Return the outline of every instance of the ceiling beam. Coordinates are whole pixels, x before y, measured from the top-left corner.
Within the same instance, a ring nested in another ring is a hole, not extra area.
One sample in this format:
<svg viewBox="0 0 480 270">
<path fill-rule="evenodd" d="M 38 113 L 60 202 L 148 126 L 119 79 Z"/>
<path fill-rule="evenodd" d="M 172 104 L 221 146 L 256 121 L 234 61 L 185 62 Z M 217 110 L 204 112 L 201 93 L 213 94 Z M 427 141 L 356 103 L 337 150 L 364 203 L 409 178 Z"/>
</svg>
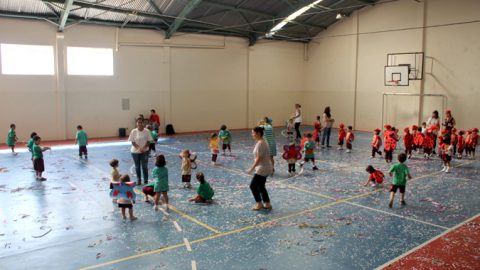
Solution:
<svg viewBox="0 0 480 270">
<path fill-rule="evenodd" d="M 66 23 L 74 0 L 65 0 L 64 5 L 64 9 L 61 13 L 61 17 L 60 17 L 58 30 L 59 32 L 63 32 Z"/>
<path fill-rule="evenodd" d="M 202 1 L 203 0 L 192 0 L 188 2 L 188 3 L 183 9 L 175 20 L 170 26 L 165 35 L 165 36 L 168 40 L 180 27 L 188 16 Z"/>
<path fill-rule="evenodd" d="M 255 10 L 244 8 L 238 7 L 231 5 L 216 2 L 209 0 L 203 0 L 203 2 L 201 3 L 211 6 L 230 10 L 234 11 L 238 11 L 243 13 L 245 14 L 249 14 L 260 17 L 272 19 L 276 16 L 273 14 L 269 14 L 264 12 L 260 12 Z"/>
<path fill-rule="evenodd" d="M 163 15 L 162 11 L 160 9 L 156 3 L 152 0 L 148 0 L 150 5 L 155 11 L 158 15 Z M 170 27 L 170 26 L 165 20 L 161 19 L 161 22 L 165 24 L 166 26 Z"/>
</svg>

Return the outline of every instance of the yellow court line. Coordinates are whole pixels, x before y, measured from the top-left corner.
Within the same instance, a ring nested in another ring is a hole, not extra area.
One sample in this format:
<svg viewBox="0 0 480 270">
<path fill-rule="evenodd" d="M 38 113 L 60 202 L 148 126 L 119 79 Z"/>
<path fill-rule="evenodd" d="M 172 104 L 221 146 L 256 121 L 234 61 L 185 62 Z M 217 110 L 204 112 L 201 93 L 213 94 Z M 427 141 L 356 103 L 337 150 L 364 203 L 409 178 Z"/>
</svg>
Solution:
<svg viewBox="0 0 480 270">
<path fill-rule="evenodd" d="M 215 233 L 221 233 L 219 230 L 215 229 L 208 225 L 187 214 L 179 210 L 175 207 L 171 205 L 169 205 L 169 208 L 173 211 L 179 214 L 183 217 L 205 228 Z"/>
<path fill-rule="evenodd" d="M 308 213 L 320 210 L 326 208 L 355 199 L 368 196 L 372 193 L 378 192 L 373 190 L 373 192 L 362 194 L 344 199 L 331 202 L 327 204 L 310 209 L 308 209 L 293 213 L 287 215 L 263 222 L 251 225 L 237 229 L 225 232 L 218 233 L 214 235 L 198 239 L 190 242 L 190 244 L 194 244 L 203 242 L 209 240 L 238 233 L 252 229 L 259 228 L 268 224 L 279 221 L 302 215 Z M 164 251 L 174 249 L 185 246 L 185 243 L 170 246 L 130 256 L 90 266 L 78 269 L 83 270 L 93 269 L 114 264 L 150 255 L 160 253 Z"/>
</svg>

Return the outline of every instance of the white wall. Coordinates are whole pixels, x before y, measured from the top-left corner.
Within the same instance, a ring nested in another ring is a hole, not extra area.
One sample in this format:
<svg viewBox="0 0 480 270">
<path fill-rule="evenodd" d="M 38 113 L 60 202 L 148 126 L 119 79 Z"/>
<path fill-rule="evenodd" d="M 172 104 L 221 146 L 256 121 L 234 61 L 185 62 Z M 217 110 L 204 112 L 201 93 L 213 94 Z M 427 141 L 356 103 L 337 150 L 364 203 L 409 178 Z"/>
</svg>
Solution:
<svg viewBox="0 0 480 270">
<path fill-rule="evenodd" d="M 316 106 L 315 110 L 310 111 L 311 119 L 327 105 L 332 107 L 334 118 L 339 122 L 355 124 L 355 128 L 362 130 L 370 130 L 381 125 L 381 105 L 383 92 L 401 92 L 419 94 L 422 88 L 421 81 L 410 81 L 409 87 L 384 87 L 384 69 L 387 53 L 414 52 L 424 51 L 427 58 L 426 65 L 427 73 L 425 77 L 423 90 L 425 94 L 442 94 L 448 97 L 448 106 L 453 112 L 460 128 L 467 128 L 480 124 L 472 115 L 480 115 L 480 107 L 476 104 L 480 96 L 480 81 L 475 78 L 479 76 L 480 60 L 480 22 L 451 25 L 444 24 L 467 22 L 480 19 L 480 1 L 470 0 L 441 0 L 415 1 L 403 0 L 386 4 L 381 4 L 362 9 L 323 32 L 309 45 L 309 57 L 305 87 L 306 93 L 306 103 L 310 107 Z M 400 128 L 418 122 L 420 102 L 418 97 L 396 97 L 389 99 L 388 121 Z M 419 118 L 424 121 L 434 109 L 441 110 L 441 100 L 437 98 L 425 98 L 422 104 L 424 114 Z"/>
<path fill-rule="evenodd" d="M 78 124 L 82 124 L 91 137 L 103 137 L 116 136 L 120 127 L 133 128 L 135 116 L 141 113 L 148 115 L 151 108 L 156 109 L 161 118 L 163 128 L 166 123 L 173 123 L 177 132 L 182 132 L 218 129 L 221 124 L 225 124 L 230 128 L 244 128 L 253 126 L 260 118 L 266 115 L 273 117 L 279 125 L 291 114 L 293 103 L 301 101 L 303 88 L 304 44 L 281 42 L 260 42 L 254 47 L 249 47 L 246 39 L 201 35 L 180 35 L 166 41 L 161 32 L 147 30 L 119 29 L 108 27 L 78 25 L 66 29 L 61 38 L 56 38 L 56 28 L 49 23 L 21 20 L 0 19 L 0 43 L 51 45 L 57 49 L 58 71 L 55 76 L 22 76 L 0 75 L 1 112 L 0 125 L 4 130 L 0 135 L 0 140 L 4 141 L 10 123 L 17 123 L 17 133 L 22 141 L 27 139 L 30 131 L 36 131 L 46 140 L 73 138 Z M 66 46 L 78 46 L 108 48 L 114 48 L 114 76 L 66 76 Z M 120 104 L 123 98 L 130 98 L 130 110 L 123 111 Z M 272 102 L 278 93 L 283 97 Z"/>
</svg>

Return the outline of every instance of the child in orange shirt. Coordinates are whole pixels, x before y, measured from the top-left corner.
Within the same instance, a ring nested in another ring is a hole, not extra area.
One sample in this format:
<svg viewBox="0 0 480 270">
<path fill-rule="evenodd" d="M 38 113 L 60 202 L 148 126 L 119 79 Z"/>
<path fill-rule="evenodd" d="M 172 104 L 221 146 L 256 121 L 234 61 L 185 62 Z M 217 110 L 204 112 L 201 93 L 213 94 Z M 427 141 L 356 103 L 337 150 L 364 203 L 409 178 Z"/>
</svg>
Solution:
<svg viewBox="0 0 480 270">
<path fill-rule="evenodd" d="M 462 155 L 465 148 L 465 138 L 462 136 L 466 133 L 465 132 L 464 130 L 460 130 L 458 135 L 457 138 L 458 151 L 457 154 L 457 159 L 462 159 Z"/>
<path fill-rule="evenodd" d="M 475 150 L 478 143 L 478 128 L 473 128 L 470 142 L 470 156 L 473 158 L 475 158 Z"/>
<path fill-rule="evenodd" d="M 412 128 L 412 134 L 414 138 L 413 143 L 413 150 L 417 152 L 417 155 L 421 149 L 423 148 L 423 144 L 424 136 L 420 131 L 418 127 L 419 126 L 413 125 Z"/>
<path fill-rule="evenodd" d="M 349 153 L 351 152 L 352 148 L 352 143 L 354 140 L 353 128 L 352 126 L 348 126 L 348 131 L 346 135 L 346 148 L 347 148 L 346 152 Z"/>
<path fill-rule="evenodd" d="M 410 158 L 411 158 L 412 153 L 412 149 L 414 138 L 412 134 L 411 135 L 409 129 L 407 126 L 404 130 L 405 134 L 403 140 L 404 145 L 405 149 L 405 153 L 409 159 Z"/>
<path fill-rule="evenodd" d="M 457 130 L 456 128 L 452 128 L 450 137 L 452 146 L 453 146 L 453 156 L 455 156 L 457 152 L 457 148 L 458 140 Z"/>
<path fill-rule="evenodd" d="M 392 128 L 389 124 L 387 124 L 384 126 L 386 130 L 384 132 L 384 141 L 385 141 L 384 145 L 385 159 L 387 163 L 388 163 L 392 162 L 393 158 L 393 152 L 396 146 L 395 133 Z"/>
<path fill-rule="evenodd" d="M 338 143 L 339 147 L 338 150 L 343 150 L 343 146 L 346 135 L 345 127 L 343 123 L 342 122 L 339 126 L 338 137 Z"/>
<path fill-rule="evenodd" d="M 372 182 L 372 187 L 376 187 L 378 185 L 382 185 L 382 184 L 384 180 L 384 174 L 380 170 L 376 170 L 372 167 L 374 166 L 369 165 L 366 169 L 366 170 L 370 175 L 367 181 L 364 185 L 365 186 L 369 185 L 367 184 L 371 182 Z"/>
<path fill-rule="evenodd" d="M 374 130 L 374 134 L 372 140 L 372 158 L 375 158 L 375 154 L 377 154 L 378 153 L 381 157 L 382 153 L 380 150 L 379 150 L 382 144 L 382 140 L 379 134 L 381 130 L 377 128 Z"/>
<path fill-rule="evenodd" d="M 424 151 L 424 158 L 430 158 L 431 156 L 435 138 L 433 134 L 433 130 L 436 128 L 434 127 L 427 129 L 427 134 L 424 139 L 423 145 Z"/>
</svg>

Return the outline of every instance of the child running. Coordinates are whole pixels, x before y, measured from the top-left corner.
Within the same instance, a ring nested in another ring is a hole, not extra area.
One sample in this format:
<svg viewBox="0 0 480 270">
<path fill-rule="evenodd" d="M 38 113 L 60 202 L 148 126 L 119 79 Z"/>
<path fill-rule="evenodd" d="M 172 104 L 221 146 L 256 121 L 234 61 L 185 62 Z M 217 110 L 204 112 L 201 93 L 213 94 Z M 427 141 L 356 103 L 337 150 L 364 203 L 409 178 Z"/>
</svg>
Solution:
<svg viewBox="0 0 480 270">
<path fill-rule="evenodd" d="M 370 165 L 368 166 L 367 166 L 366 170 L 370 175 L 367 181 L 364 185 L 365 186 L 367 186 L 371 181 L 372 183 L 372 187 L 376 187 L 378 185 L 382 185 L 382 184 L 384 180 L 384 173 L 379 170 L 373 169 L 375 168 L 371 165 Z"/>
<path fill-rule="evenodd" d="M 400 162 L 392 166 L 389 171 L 389 175 L 392 177 L 393 175 L 393 182 L 390 191 L 390 198 L 388 206 L 392 209 L 395 194 L 399 188 L 401 197 L 401 205 L 406 205 L 405 198 L 405 190 L 408 176 L 408 179 L 412 179 L 408 167 L 404 164 L 407 158 L 407 157 L 404 153 L 398 154 L 398 161 Z"/>
<path fill-rule="evenodd" d="M 308 140 L 304 145 L 304 156 L 305 154 L 304 162 L 301 163 L 300 166 L 302 169 L 304 164 L 309 162 L 310 161 L 312 162 L 313 166 L 313 171 L 318 170 L 318 168 L 315 164 L 315 143 L 312 138 L 312 134 L 308 133 L 306 137 L 308 138 Z"/>
<path fill-rule="evenodd" d="M 214 133 L 210 136 L 209 141 L 209 147 L 212 154 L 212 159 L 211 157 L 212 165 L 216 165 L 217 158 L 219 151 L 219 139 L 217 133 Z"/>
<path fill-rule="evenodd" d="M 10 126 L 10 128 L 7 137 L 7 146 L 11 148 L 12 154 L 16 155 L 15 148 L 16 142 L 18 141 L 18 137 L 16 135 L 16 130 L 15 132 L 16 126 L 16 125 L 12 123 Z"/>
<path fill-rule="evenodd" d="M 190 157 L 190 152 L 187 148 L 181 152 L 180 157 L 182 161 L 181 163 L 181 167 L 182 183 L 184 184 L 184 188 L 191 188 L 191 177 L 192 163 Z"/>
<path fill-rule="evenodd" d="M 40 147 L 41 139 L 38 135 L 33 138 L 34 142 L 33 149 L 32 147 L 34 168 L 36 175 L 36 180 L 42 181 L 46 181 L 47 179 L 43 177 L 42 176 L 42 172 L 43 173 L 45 169 L 43 156 L 43 152 L 47 150 L 50 150 L 50 147 Z"/>
<path fill-rule="evenodd" d="M 343 150 L 343 146 L 346 135 L 345 127 L 343 123 L 340 123 L 339 127 L 338 136 L 338 144 L 339 146 L 337 150 Z"/>
<path fill-rule="evenodd" d="M 352 126 L 348 126 L 348 131 L 346 135 L 346 148 L 347 148 L 346 152 L 349 153 L 351 152 L 352 148 L 352 144 L 354 140 L 353 128 Z"/>
<path fill-rule="evenodd" d="M 197 195 L 194 197 L 189 199 L 188 201 L 198 203 L 211 203 L 214 195 L 214 191 L 211 187 L 209 183 L 205 180 L 205 175 L 201 172 L 196 173 L 196 178 L 199 183 L 199 185 L 197 189 Z"/>
<path fill-rule="evenodd" d="M 78 124 L 77 129 L 75 144 L 79 144 L 79 157 L 82 158 L 82 154 L 84 155 L 85 159 L 88 159 L 87 147 L 88 143 L 88 137 L 86 132 L 84 131 L 82 126 Z"/>
<path fill-rule="evenodd" d="M 227 148 L 231 156 L 231 132 L 228 130 L 226 125 L 222 125 L 219 132 L 218 136 L 222 142 L 222 146 L 223 154 L 224 156 Z"/>
<path fill-rule="evenodd" d="M 372 153 L 371 158 L 375 158 L 375 155 L 378 154 L 381 156 L 382 155 L 382 151 L 381 153 L 380 148 L 382 144 L 382 140 L 379 134 L 380 134 L 381 129 L 377 128 L 375 129 L 374 130 L 374 134 L 372 140 Z"/>
</svg>

